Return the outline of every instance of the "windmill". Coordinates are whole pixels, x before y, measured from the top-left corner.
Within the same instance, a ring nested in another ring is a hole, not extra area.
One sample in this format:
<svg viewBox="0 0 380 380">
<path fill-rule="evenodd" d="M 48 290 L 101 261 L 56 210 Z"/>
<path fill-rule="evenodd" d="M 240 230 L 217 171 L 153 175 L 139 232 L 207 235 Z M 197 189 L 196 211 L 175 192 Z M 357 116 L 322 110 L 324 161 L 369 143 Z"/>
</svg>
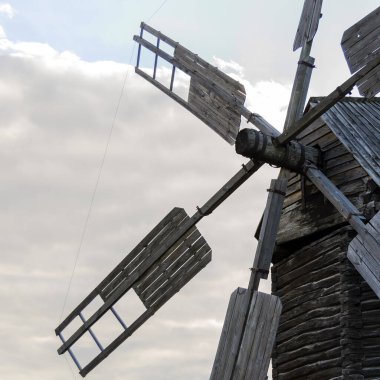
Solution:
<svg viewBox="0 0 380 380">
<path fill-rule="evenodd" d="M 310 55 L 313 39 L 317 30 L 323 0 L 305 0 L 293 48 L 301 51 L 283 133 L 276 129 L 261 116 L 244 107 L 245 91 L 242 85 L 167 36 L 142 22 L 140 35 L 133 38 L 139 45 L 136 69 L 137 73 L 183 106 L 206 124 L 227 142 L 235 145 L 237 153 L 251 159 L 191 217 L 182 208 L 174 208 L 70 314 L 55 330 L 63 342 L 57 353 L 69 352 L 84 377 L 111 353 L 203 268 L 211 261 L 211 249 L 195 225 L 202 219 L 211 213 L 266 162 L 282 167 L 278 180 L 272 180 L 259 234 L 259 241 L 247 289 L 238 288 L 231 296 L 210 379 L 265 379 L 282 309 L 279 297 L 258 292 L 259 281 L 268 277 L 290 171 L 296 173 L 311 181 L 339 212 L 357 233 L 348 250 L 348 258 L 380 299 L 380 238 L 379 213 L 369 222 L 354 205 L 323 173 L 321 153 L 318 148 L 300 143 L 296 139 L 303 131 L 340 101 L 357 85 L 361 94 L 369 97 L 376 95 L 379 90 L 380 55 L 379 8 L 344 33 L 342 46 L 351 71 L 353 75 L 327 96 L 303 113 L 314 61 Z M 147 309 L 130 326 L 126 326 L 114 307 L 115 303 L 133 288 Z M 111 313 L 124 330 L 111 344 L 104 348 L 91 329 L 106 313 Z M 89 333 L 100 350 L 99 354 L 82 369 L 71 348 L 85 333 Z M 178 70 L 191 76 L 188 97 L 183 99 L 173 91 L 175 76 Z M 168 87 L 158 81 L 156 77 L 158 57 L 168 62 L 172 68 L 171 80 Z M 139 68 L 142 48 L 152 52 L 155 57 L 151 76 Z M 99 296 L 104 303 L 86 320 L 82 311 Z M 68 339 L 64 338 L 63 332 L 77 318 L 83 323 Z M 239 131 L 242 116 L 260 131 L 248 129 Z M 145 38 L 146 34 L 156 39 L 156 45 Z"/>
</svg>

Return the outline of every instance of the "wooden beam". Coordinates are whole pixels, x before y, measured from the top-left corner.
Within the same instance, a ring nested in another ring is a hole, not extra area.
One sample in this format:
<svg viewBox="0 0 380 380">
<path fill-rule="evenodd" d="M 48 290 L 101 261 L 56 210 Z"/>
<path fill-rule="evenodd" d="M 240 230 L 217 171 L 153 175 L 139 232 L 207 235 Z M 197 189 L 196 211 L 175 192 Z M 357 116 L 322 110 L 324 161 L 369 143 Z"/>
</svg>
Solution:
<svg viewBox="0 0 380 380">
<path fill-rule="evenodd" d="M 274 180 L 272 180 L 268 192 L 268 197 L 266 207 L 264 212 L 262 225 L 260 233 L 249 284 L 249 291 L 257 290 L 261 278 L 266 279 L 268 276 L 273 253 L 282 210 L 283 201 L 286 193 L 287 183 L 287 177 Z"/>
<path fill-rule="evenodd" d="M 285 131 L 278 137 L 273 140 L 276 145 L 283 145 L 293 139 L 303 130 L 322 115 L 347 94 L 351 91 L 355 84 L 380 65 L 380 55 L 378 55 L 365 66 L 355 74 L 353 75 L 340 86 L 327 96 L 317 105 L 308 112 L 300 119 L 295 122 L 289 129 Z"/>
</svg>

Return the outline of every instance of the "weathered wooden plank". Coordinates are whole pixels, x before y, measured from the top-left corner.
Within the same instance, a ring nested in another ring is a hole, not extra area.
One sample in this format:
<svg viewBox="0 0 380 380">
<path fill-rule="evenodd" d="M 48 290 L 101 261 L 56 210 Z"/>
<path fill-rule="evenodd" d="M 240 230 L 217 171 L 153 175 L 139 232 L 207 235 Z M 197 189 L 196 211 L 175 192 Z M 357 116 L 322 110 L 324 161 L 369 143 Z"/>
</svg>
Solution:
<svg viewBox="0 0 380 380">
<path fill-rule="evenodd" d="M 160 259 L 151 271 L 149 271 L 145 274 L 137 282 L 134 286 L 135 291 L 141 296 L 144 296 L 146 291 L 152 286 L 157 287 L 163 274 L 168 277 L 173 270 L 178 269 L 183 265 L 190 256 L 191 252 L 188 248 L 201 248 L 206 242 L 204 238 L 198 239 L 202 236 L 198 230 L 192 231 L 191 230 L 185 235 L 191 235 L 185 237 L 178 247 L 176 247 L 171 250 Z"/>
<path fill-rule="evenodd" d="M 186 215 L 185 211 L 180 208 L 175 208 L 169 212 L 135 248 L 131 251 L 127 257 L 120 262 L 101 282 L 68 316 L 56 329 L 55 331 L 57 335 L 71 322 L 78 316 L 80 312 L 94 300 L 109 282 L 114 278 L 131 262 L 142 252 L 149 243 L 152 240 L 169 225 L 171 221 L 179 215 Z"/>
<path fill-rule="evenodd" d="M 168 292 L 173 292 L 173 289 L 177 289 L 177 287 L 181 287 L 185 284 L 204 267 L 204 263 L 210 262 L 211 258 L 211 251 L 208 245 L 204 245 L 195 255 L 191 256 L 189 260 L 182 266 L 180 270 L 170 277 L 166 283 L 157 290 L 151 294 L 147 294 L 144 298 L 144 303 L 149 307 L 153 305 L 159 301 L 162 296 Z M 187 277 L 191 274 L 190 278 Z"/>
<path fill-rule="evenodd" d="M 380 244 L 377 252 L 372 250 L 377 247 L 370 246 L 365 240 L 364 242 L 362 236 L 358 236 L 350 243 L 347 254 L 349 259 L 378 297 L 380 298 L 380 260 L 379 256 L 380 252 Z M 380 212 L 366 225 L 367 235 L 371 236 L 376 242 L 380 243 Z"/>
<path fill-rule="evenodd" d="M 185 66 L 195 72 L 200 72 L 202 76 L 209 77 L 211 81 L 215 82 L 219 86 L 230 92 L 237 98 L 237 102 L 244 103 L 245 99 L 245 89 L 243 85 L 239 82 L 235 80 L 217 68 L 182 46 L 178 44 L 175 49 L 174 53 L 174 57 Z"/>
<path fill-rule="evenodd" d="M 214 362 L 210 380 L 230 380 L 238 353 L 242 329 L 247 311 L 248 307 L 248 294 L 246 289 L 238 288 L 231 295 L 223 327 L 222 332 Z"/>
<path fill-rule="evenodd" d="M 299 24 L 295 38 L 293 46 L 293 51 L 294 51 L 303 46 L 307 42 L 311 41 L 314 37 L 318 28 L 319 20 L 321 16 L 322 0 L 305 0 Z"/>
<path fill-rule="evenodd" d="M 106 300 L 117 288 L 122 283 L 136 270 L 137 270 L 144 261 L 156 250 L 165 243 L 168 238 L 176 231 L 176 229 L 180 224 L 189 219 L 185 211 L 182 208 L 182 212 L 178 214 L 166 225 L 164 227 L 161 232 L 154 237 L 151 241 L 144 239 L 147 243 L 141 252 L 136 258 L 133 253 L 132 255 L 128 254 L 126 258 L 130 258 L 130 262 L 126 261 L 126 265 L 124 269 L 117 274 L 99 293 L 103 300 Z"/>
<path fill-rule="evenodd" d="M 342 37 L 341 45 L 350 69 L 352 73 L 359 69 L 360 65 L 364 65 L 369 54 L 373 52 L 378 45 L 365 50 L 367 44 L 379 38 L 380 12 L 380 6 L 372 12 L 345 31 Z M 358 50 L 361 50 L 361 54 L 357 61 L 359 61 L 356 65 L 351 62 L 351 55 L 357 53 Z"/>
<path fill-rule="evenodd" d="M 360 69 L 368 63 L 374 57 L 379 55 L 380 41 L 380 6 L 378 8 L 347 30 L 343 35 L 341 45 L 351 73 L 353 73 Z M 380 90 L 380 69 L 376 69 L 374 73 L 366 75 L 365 77 L 358 82 L 359 94 L 369 97 L 375 96 Z"/>
<path fill-rule="evenodd" d="M 252 301 L 238 357 L 233 376 L 233 380 L 246 380 L 253 379 L 264 380 L 267 375 L 271 355 L 281 312 L 281 302 L 278 297 L 259 292 L 255 292 Z"/>
</svg>

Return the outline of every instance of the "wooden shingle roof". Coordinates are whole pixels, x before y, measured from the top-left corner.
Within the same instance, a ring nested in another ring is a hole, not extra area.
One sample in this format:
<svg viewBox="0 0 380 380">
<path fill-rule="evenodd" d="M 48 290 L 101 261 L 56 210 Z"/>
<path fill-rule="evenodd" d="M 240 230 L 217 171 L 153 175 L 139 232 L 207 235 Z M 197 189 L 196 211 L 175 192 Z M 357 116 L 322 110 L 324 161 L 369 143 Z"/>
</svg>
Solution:
<svg viewBox="0 0 380 380">
<path fill-rule="evenodd" d="M 352 154 L 358 162 L 379 187 L 380 185 L 380 98 L 374 98 L 370 99 L 353 97 L 346 97 L 325 113 L 322 118 L 328 126 L 341 142 Z M 321 98 L 310 98 L 310 106 L 315 105 Z"/>
</svg>

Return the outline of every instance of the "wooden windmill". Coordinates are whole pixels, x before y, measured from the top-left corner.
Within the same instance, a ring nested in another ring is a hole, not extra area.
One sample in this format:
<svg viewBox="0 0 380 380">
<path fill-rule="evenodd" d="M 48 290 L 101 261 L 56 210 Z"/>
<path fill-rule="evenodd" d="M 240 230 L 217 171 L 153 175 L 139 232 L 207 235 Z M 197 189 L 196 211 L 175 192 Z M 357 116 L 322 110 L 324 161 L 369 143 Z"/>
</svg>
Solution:
<svg viewBox="0 0 380 380">
<path fill-rule="evenodd" d="M 315 99 L 303 113 L 314 61 L 310 53 L 320 17 L 322 0 L 305 0 L 304 6 L 294 44 L 294 50 L 302 47 L 283 133 L 274 128 L 261 116 L 248 110 L 244 105 L 245 91 L 243 86 L 178 43 L 142 22 L 140 35 L 133 38 L 139 45 L 136 72 L 187 109 L 231 144 L 235 144 L 237 153 L 250 158 L 249 162 L 218 191 L 191 217 L 181 208 L 174 208 L 79 305 L 55 330 L 63 342 L 58 350 L 60 355 L 68 351 L 77 365 L 82 376 L 86 375 L 113 351 L 202 269 L 211 261 L 211 249 L 196 227 L 197 223 L 214 210 L 265 163 L 273 164 L 282 168 L 278 179 L 271 182 L 268 199 L 260 227 L 258 245 L 247 290 L 240 287 L 232 293 L 210 379 L 215 380 L 265 379 L 281 315 L 282 305 L 280 297 L 257 292 L 260 279 L 268 277 L 285 197 L 293 176 L 300 176 L 301 193 L 305 193 L 306 181 L 310 181 L 336 209 L 356 232 L 347 252 L 348 257 L 365 281 L 380 299 L 380 213 L 368 220 L 350 200 L 324 173 L 324 152 L 317 144 L 302 143 L 302 134 L 323 116 L 335 118 L 327 113 L 357 85 L 361 94 L 370 97 L 380 92 L 380 7 L 344 33 L 342 45 L 352 76 L 326 97 Z M 115 309 L 114 304 L 133 288 L 147 309 L 130 326 L 126 326 Z M 103 347 L 91 328 L 107 313 L 112 313 L 124 330 L 108 347 Z M 100 353 L 82 368 L 72 350 L 73 345 L 87 332 L 93 337 Z M 177 69 L 190 76 L 189 94 L 184 99 L 173 91 Z M 173 67 L 169 87 L 159 82 L 156 77 L 158 57 L 168 62 Z M 149 74 L 139 68 L 142 48 L 155 53 L 153 71 Z M 87 320 L 83 315 L 83 310 L 99 296 L 104 303 Z M 64 331 L 77 318 L 83 323 L 69 338 L 64 338 Z M 249 129 L 239 130 L 242 116 L 260 131 Z M 373 162 L 380 166 L 379 154 L 366 158 L 373 161 L 369 167 L 377 169 Z M 380 128 L 378 124 L 373 136 L 380 140 Z M 156 44 L 151 43 L 145 37 L 147 33 L 156 39 Z M 336 134 L 346 135 L 336 127 Z M 350 149 L 355 156 L 355 143 Z M 166 53 L 171 49 L 173 54 Z"/>
</svg>

